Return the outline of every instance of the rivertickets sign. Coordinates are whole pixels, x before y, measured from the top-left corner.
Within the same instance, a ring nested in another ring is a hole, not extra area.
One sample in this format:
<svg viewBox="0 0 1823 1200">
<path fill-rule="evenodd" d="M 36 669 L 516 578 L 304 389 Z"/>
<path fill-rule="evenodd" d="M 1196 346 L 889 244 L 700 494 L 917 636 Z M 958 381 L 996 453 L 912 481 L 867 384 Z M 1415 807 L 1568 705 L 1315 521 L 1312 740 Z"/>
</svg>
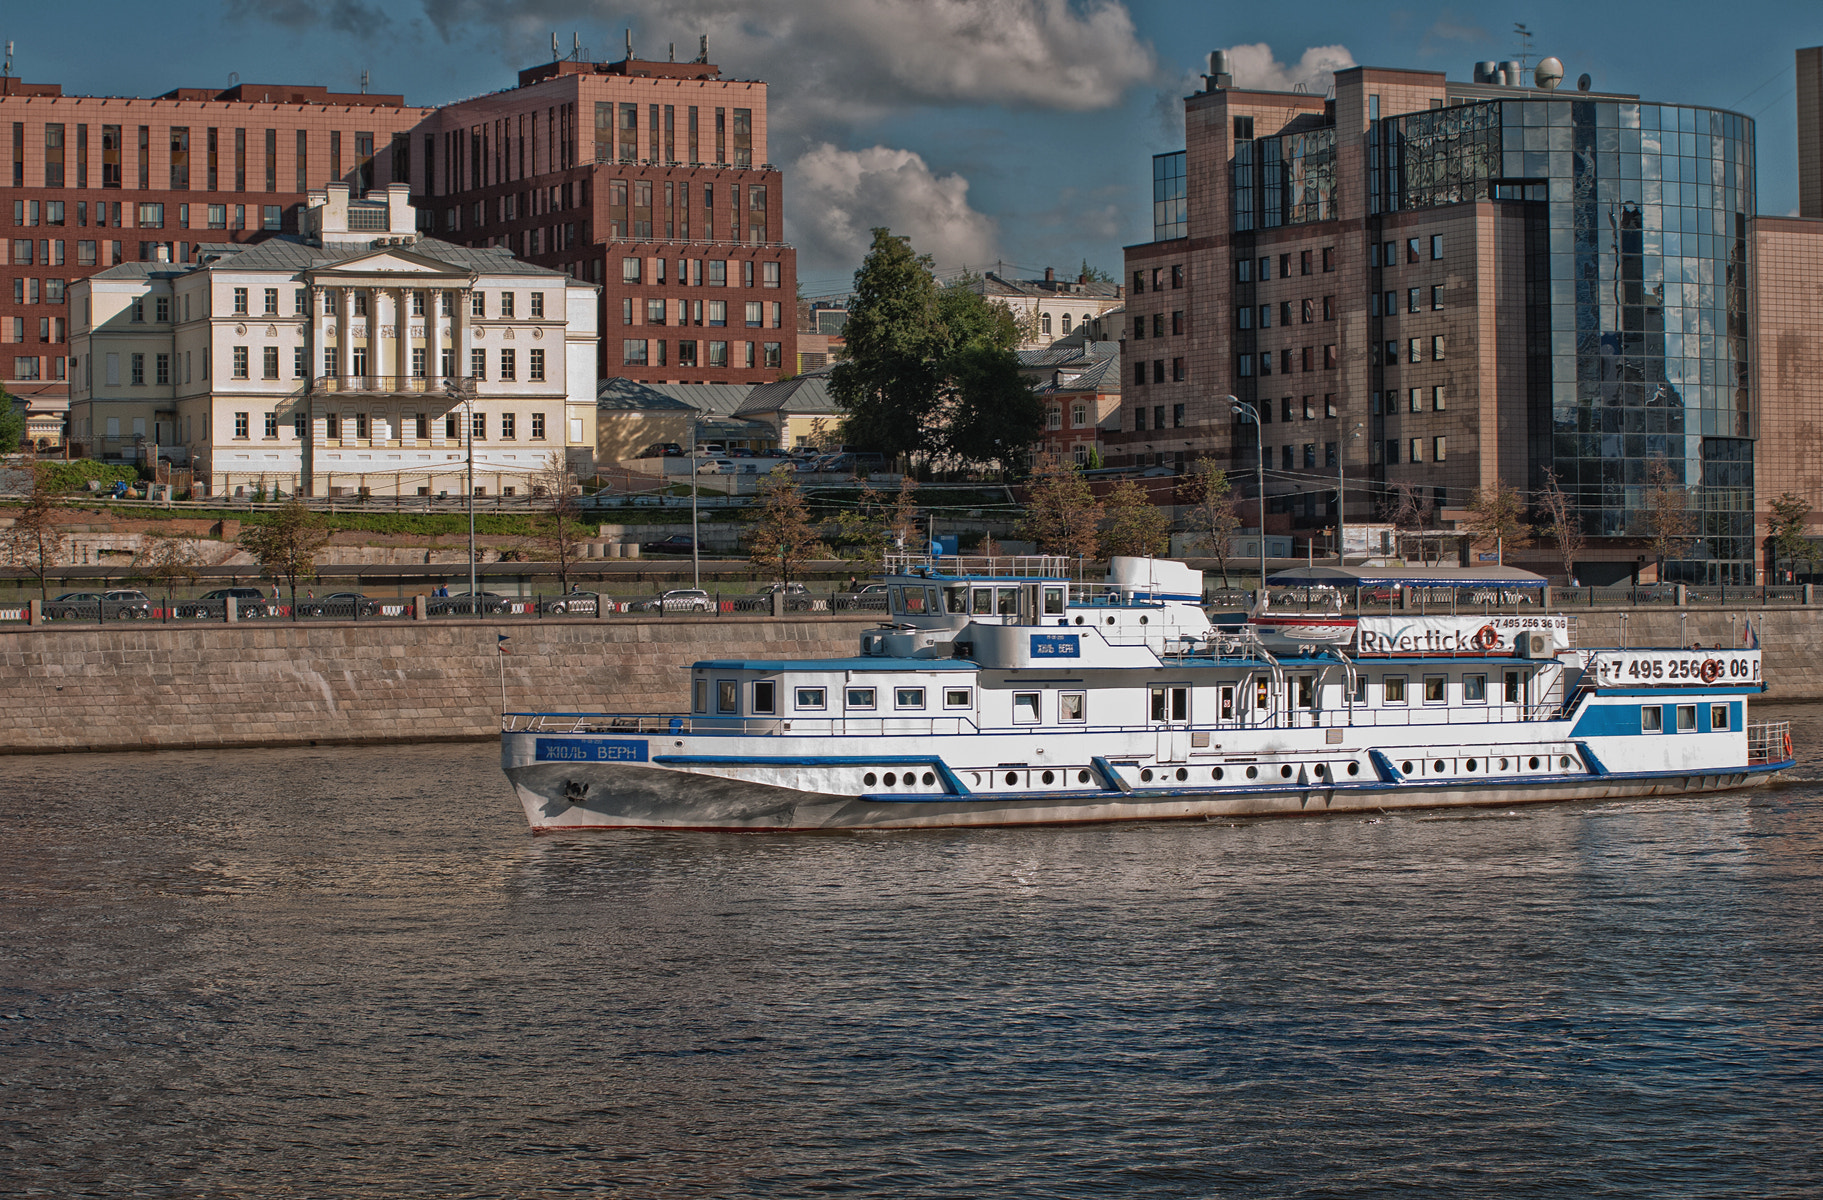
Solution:
<svg viewBox="0 0 1823 1200">
<path fill-rule="evenodd" d="M 1589 668 L 1595 675 L 1599 686 L 1623 688 L 1646 687 L 1758 686 L 1761 681 L 1761 651 L 1707 650 L 1693 648 L 1686 650 L 1605 651 L 1595 657 Z"/>
<path fill-rule="evenodd" d="M 1562 615 L 1538 614 L 1530 615 L 1494 614 L 1485 616 L 1360 617 L 1354 649 L 1360 654 L 1415 654 L 1460 653 L 1513 654 L 1516 636 L 1522 633 L 1544 633 L 1550 638 L 1553 649 L 1567 648 L 1569 640 L 1569 617 Z"/>
</svg>

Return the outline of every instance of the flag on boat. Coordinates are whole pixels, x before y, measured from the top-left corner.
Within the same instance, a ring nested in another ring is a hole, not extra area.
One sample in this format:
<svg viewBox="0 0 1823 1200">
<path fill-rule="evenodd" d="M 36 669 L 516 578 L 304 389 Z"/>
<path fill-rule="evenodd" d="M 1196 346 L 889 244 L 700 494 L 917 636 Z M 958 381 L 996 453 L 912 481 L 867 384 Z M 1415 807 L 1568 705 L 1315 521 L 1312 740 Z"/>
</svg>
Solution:
<svg viewBox="0 0 1823 1200">
<path fill-rule="evenodd" d="M 1749 617 L 1744 627 L 1742 637 L 1742 643 L 1747 649 L 1759 649 L 1759 640 Z"/>
<path fill-rule="evenodd" d="M 497 637 L 497 647 L 501 655 L 510 655 L 510 650 L 506 644 L 509 640 L 509 635 L 499 634 Z"/>
</svg>

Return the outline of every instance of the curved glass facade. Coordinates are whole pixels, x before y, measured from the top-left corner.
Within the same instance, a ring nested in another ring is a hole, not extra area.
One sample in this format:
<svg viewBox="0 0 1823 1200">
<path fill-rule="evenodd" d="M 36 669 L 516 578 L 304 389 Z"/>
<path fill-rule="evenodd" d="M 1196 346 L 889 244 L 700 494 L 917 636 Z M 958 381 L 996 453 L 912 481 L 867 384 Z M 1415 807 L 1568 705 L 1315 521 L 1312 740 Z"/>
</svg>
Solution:
<svg viewBox="0 0 1823 1200">
<path fill-rule="evenodd" d="M 1529 337 L 1532 351 L 1531 488 L 1551 470 L 1574 499 L 1591 536 L 1646 536 L 1651 467 L 1662 458 L 1700 516 L 1702 540 L 1666 572 L 1669 578 L 1737 582 L 1753 580 L 1751 370 L 1748 319 L 1748 222 L 1756 203 L 1752 120 L 1715 109 L 1565 96 L 1481 101 L 1383 119 L 1370 134 L 1370 205 L 1377 212 L 1424 208 L 1484 198 L 1528 200 Z"/>
</svg>

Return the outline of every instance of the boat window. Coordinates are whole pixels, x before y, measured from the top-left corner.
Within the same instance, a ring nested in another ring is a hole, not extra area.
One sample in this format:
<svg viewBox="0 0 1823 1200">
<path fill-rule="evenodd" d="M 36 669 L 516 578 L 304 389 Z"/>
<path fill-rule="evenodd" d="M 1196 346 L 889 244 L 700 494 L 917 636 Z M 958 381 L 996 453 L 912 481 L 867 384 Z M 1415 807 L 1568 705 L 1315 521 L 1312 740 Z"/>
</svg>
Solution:
<svg viewBox="0 0 1823 1200">
<path fill-rule="evenodd" d="M 935 613 L 940 611 L 939 606 L 939 591 L 936 587 L 931 587 L 926 589 L 928 607 L 930 612 Z"/>
<path fill-rule="evenodd" d="M 1522 672 L 1515 670 L 1509 670 L 1504 673 L 1504 688 L 1505 702 L 1511 704 L 1517 704 L 1521 702 L 1521 688 Z"/>
<path fill-rule="evenodd" d="M 1065 608 L 1065 588 L 1061 586 L 1052 586 L 1046 585 L 1043 590 L 1043 611 L 1045 615 L 1063 615 Z"/>
<path fill-rule="evenodd" d="M 903 596 L 904 612 L 908 614 L 921 614 L 925 612 L 925 594 L 923 588 L 913 587 L 905 587 Z"/>
<path fill-rule="evenodd" d="M 851 709 L 873 709 L 876 704 L 876 689 L 869 687 L 851 687 L 846 690 L 846 706 Z"/>
<path fill-rule="evenodd" d="M 796 689 L 795 703 L 797 708 L 801 710 L 823 710 L 826 706 L 826 689 L 821 687 L 801 687 Z"/>
<path fill-rule="evenodd" d="M 717 711 L 723 713 L 737 713 L 739 709 L 739 700 L 740 686 L 738 680 L 718 680 L 717 685 Z"/>
<path fill-rule="evenodd" d="M 1641 728 L 1642 733 L 1657 733 L 1662 732 L 1663 722 L 1663 714 L 1662 707 L 1658 705 L 1645 705 L 1640 708 Z"/>
<path fill-rule="evenodd" d="M 1156 686 L 1151 688 L 1150 697 L 1151 719 L 1155 721 L 1183 721 L 1188 719 L 1188 701 L 1189 689 L 1185 687 Z"/>
<path fill-rule="evenodd" d="M 963 614 L 967 612 L 967 604 L 968 588 L 964 586 L 949 586 L 944 589 L 946 611 L 953 614 Z"/>
<path fill-rule="evenodd" d="M 1368 678 L 1363 674 L 1357 674 L 1355 681 L 1355 691 L 1353 699 L 1354 703 L 1366 705 L 1368 698 Z"/>
<path fill-rule="evenodd" d="M 1225 685 L 1220 688 L 1219 695 L 1220 718 L 1225 721 L 1233 720 L 1235 716 L 1235 688 L 1231 685 Z"/>
<path fill-rule="evenodd" d="M 1004 616 L 1016 616 L 1018 611 L 1018 587 L 1001 587 L 996 590 L 998 603 L 997 610 L 998 614 Z"/>
<path fill-rule="evenodd" d="M 1406 704 L 1406 686 L 1407 680 L 1405 676 L 1385 676 L 1382 681 L 1383 689 L 1383 703 L 1388 704 Z"/>
<path fill-rule="evenodd" d="M 977 588 L 973 590 L 971 613 L 975 615 L 991 615 L 993 611 L 993 588 Z"/>
<path fill-rule="evenodd" d="M 776 681 L 760 680 L 753 684 L 753 712 L 757 714 L 772 714 L 776 712 Z"/>
<path fill-rule="evenodd" d="M 897 687 L 895 691 L 895 708 L 902 709 L 922 709 L 925 705 L 925 689 L 921 687 Z"/>
<path fill-rule="evenodd" d="M 1486 703 L 1486 676 L 1482 674 L 1464 674 L 1463 679 L 1463 700 L 1467 703 Z"/>
<path fill-rule="evenodd" d="M 692 694 L 692 711 L 696 713 L 707 713 L 708 680 L 698 679 L 693 681 Z"/>
<path fill-rule="evenodd" d="M 946 708 L 966 708 L 972 706 L 972 688 L 951 688 L 944 691 L 944 704 Z"/>
<path fill-rule="evenodd" d="M 896 586 L 888 588 L 889 606 L 892 612 L 896 614 L 903 611 L 902 589 Z"/>
<path fill-rule="evenodd" d="M 1711 705 L 1711 732 L 1727 731 L 1729 727 L 1729 706 L 1725 704 Z"/>
<path fill-rule="evenodd" d="M 1262 678 L 1255 681 L 1255 709 L 1263 711 L 1269 708 L 1270 686 L 1268 680 Z"/>
<path fill-rule="evenodd" d="M 1676 726 L 1678 732 L 1693 732 L 1696 728 L 1696 705 L 1677 705 L 1676 710 Z"/>
<path fill-rule="evenodd" d="M 1013 695 L 1013 713 L 1015 721 L 1021 723 L 1036 723 L 1040 720 L 1039 692 L 1020 692 Z"/>
<path fill-rule="evenodd" d="M 1296 707 L 1303 709 L 1309 709 L 1315 707 L 1316 676 L 1303 674 L 1296 676 L 1296 686 L 1295 699 Z"/>
<path fill-rule="evenodd" d="M 1083 722 L 1085 718 L 1085 693 L 1070 692 L 1059 694 L 1059 720 L 1066 722 Z"/>
<path fill-rule="evenodd" d="M 1424 695 L 1424 702 L 1428 704 L 1440 704 L 1445 702 L 1446 696 L 1446 677 L 1442 675 L 1427 675 L 1423 677 Z"/>
</svg>

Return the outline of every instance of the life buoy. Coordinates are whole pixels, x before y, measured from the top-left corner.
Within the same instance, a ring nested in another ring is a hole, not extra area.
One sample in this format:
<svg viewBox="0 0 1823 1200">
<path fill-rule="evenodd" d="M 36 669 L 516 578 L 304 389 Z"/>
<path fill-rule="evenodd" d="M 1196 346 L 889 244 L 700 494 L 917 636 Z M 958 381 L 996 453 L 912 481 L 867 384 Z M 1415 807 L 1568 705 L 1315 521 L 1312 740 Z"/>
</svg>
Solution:
<svg viewBox="0 0 1823 1200">
<path fill-rule="evenodd" d="M 1700 670 L 1700 675 L 1703 682 L 1712 684 L 1722 674 L 1723 668 L 1720 660 L 1708 659 L 1703 664 Z"/>
<path fill-rule="evenodd" d="M 1492 625 L 1486 625 L 1479 630 L 1472 640 L 1472 644 L 1480 651 L 1490 651 L 1498 647 L 1501 641 L 1500 635 Z"/>
<path fill-rule="evenodd" d="M 1793 744 L 1788 729 L 1783 736 L 1785 760 L 1793 760 L 1795 756 L 1793 749 Z"/>
</svg>

